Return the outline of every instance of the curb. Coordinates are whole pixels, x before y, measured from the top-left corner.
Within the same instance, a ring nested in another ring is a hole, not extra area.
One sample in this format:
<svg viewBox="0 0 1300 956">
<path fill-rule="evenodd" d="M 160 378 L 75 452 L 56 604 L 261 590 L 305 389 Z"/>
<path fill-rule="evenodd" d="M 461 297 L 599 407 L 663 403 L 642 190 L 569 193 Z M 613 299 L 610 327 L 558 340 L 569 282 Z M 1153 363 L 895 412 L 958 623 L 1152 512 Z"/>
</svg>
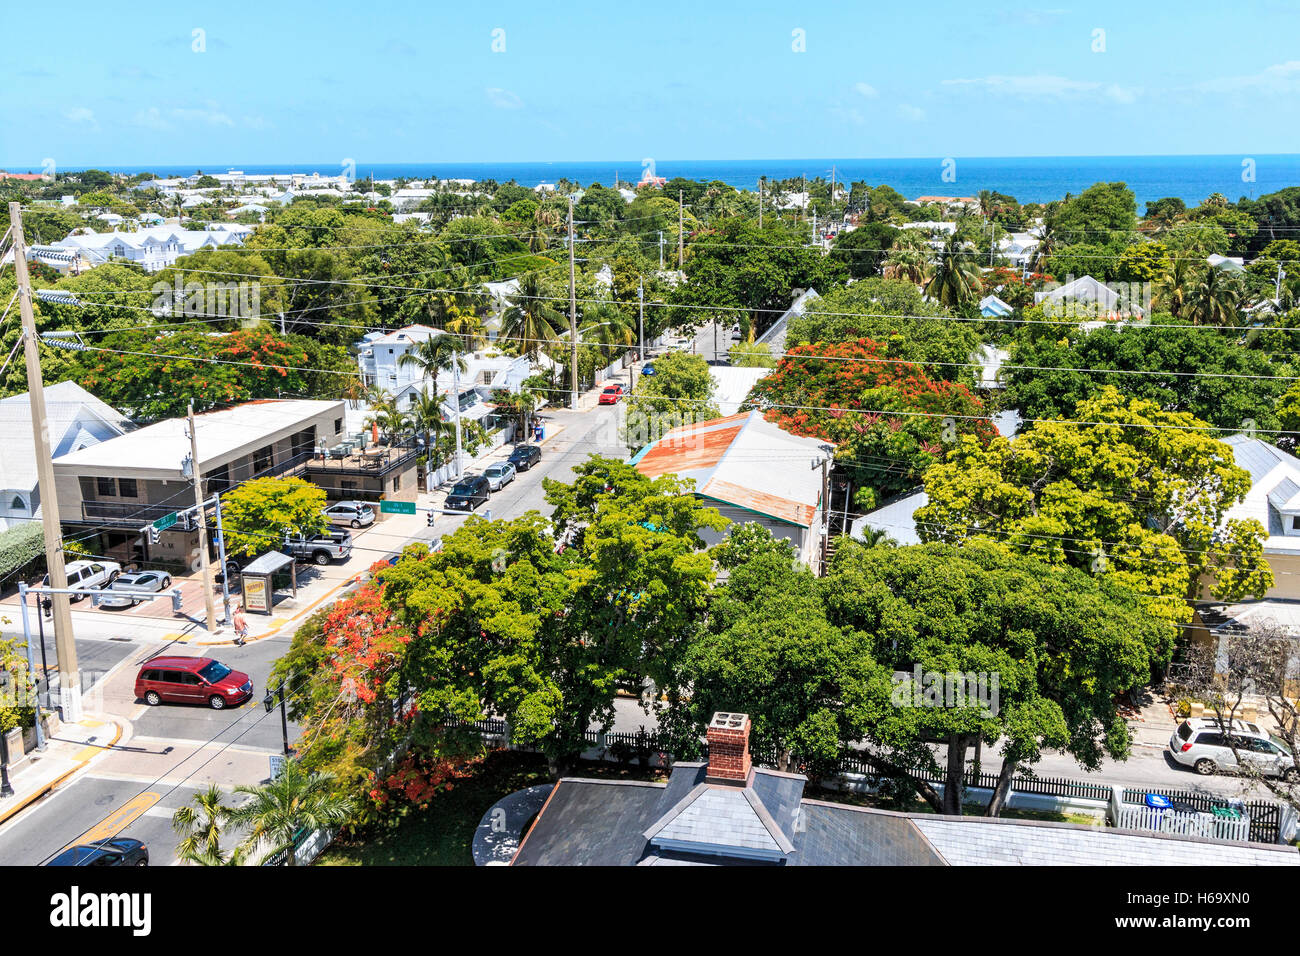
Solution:
<svg viewBox="0 0 1300 956">
<path fill-rule="evenodd" d="M 109 718 L 110 722 L 114 725 L 116 732 L 112 740 L 100 748 L 100 752 L 89 757 L 48 783 L 42 788 L 24 798 L 16 805 L 0 813 L 0 826 L 16 816 L 19 812 L 36 803 L 74 775 L 86 767 L 97 757 L 117 744 L 123 735 L 123 727 L 115 718 Z"/>
<path fill-rule="evenodd" d="M 251 635 L 245 640 L 245 644 L 251 644 L 275 635 L 286 626 L 298 620 L 302 617 L 317 610 L 323 603 L 332 598 L 340 591 L 356 583 L 359 579 L 360 575 L 355 575 L 334 587 L 319 598 L 312 604 L 301 610 L 292 617 L 283 621 L 267 631 L 257 635 Z M 227 639 L 212 641 L 198 641 L 188 642 L 193 646 L 205 647 L 226 646 L 236 646 L 234 640 Z"/>
</svg>

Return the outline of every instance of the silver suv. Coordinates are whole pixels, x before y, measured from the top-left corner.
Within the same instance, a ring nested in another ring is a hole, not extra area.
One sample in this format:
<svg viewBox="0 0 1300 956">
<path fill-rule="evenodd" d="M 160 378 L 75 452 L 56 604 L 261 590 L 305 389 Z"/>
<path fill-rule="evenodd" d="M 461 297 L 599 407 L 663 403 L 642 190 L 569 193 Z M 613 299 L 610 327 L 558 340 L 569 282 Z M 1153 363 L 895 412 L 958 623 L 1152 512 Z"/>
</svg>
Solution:
<svg viewBox="0 0 1300 956">
<path fill-rule="evenodd" d="M 347 525 L 354 529 L 367 527 L 375 522 L 376 518 L 374 510 L 369 502 L 350 500 L 339 502 L 325 508 L 323 512 L 333 525 Z"/>
<path fill-rule="evenodd" d="M 1238 719 L 1232 721 L 1227 734 L 1216 718 L 1193 718 L 1180 724 L 1169 740 L 1169 752 L 1177 763 L 1191 767 L 1203 775 L 1211 775 L 1220 771 L 1235 772 L 1246 770 L 1284 778 L 1289 782 L 1300 782 L 1300 772 L 1285 742 L 1261 729 L 1257 724 Z M 1234 753 L 1228 738 L 1230 734 L 1234 740 L 1240 759 Z"/>
<path fill-rule="evenodd" d="M 113 561 L 101 560 L 79 560 L 68 563 L 65 568 L 68 588 L 98 589 L 109 587 L 121 574 L 121 565 Z M 43 578 L 42 586 L 50 587 L 49 574 Z M 72 601 L 81 600 L 83 596 L 71 596 Z"/>
</svg>

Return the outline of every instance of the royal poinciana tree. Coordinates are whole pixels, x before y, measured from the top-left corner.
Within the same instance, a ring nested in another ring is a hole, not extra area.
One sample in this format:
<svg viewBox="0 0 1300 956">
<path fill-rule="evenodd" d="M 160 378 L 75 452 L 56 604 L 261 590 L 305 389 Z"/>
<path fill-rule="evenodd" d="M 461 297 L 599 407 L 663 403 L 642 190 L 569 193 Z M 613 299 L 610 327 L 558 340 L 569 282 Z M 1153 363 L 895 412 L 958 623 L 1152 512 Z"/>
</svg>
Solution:
<svg viewBox="0 0 1300 956">
<path fill-rule="evenodd" d="M 921 366 L 887 357 L 887 348 L 867 338 L 849 342 L 797 346 L 789 351 L 773 373 L 754 385 L 745 407 L 762 409 L 767 419 L 796 434 L 825 440 L 837 445 L 837 464 L 850 476 L 858 506 L 869 510 L 884 498 L 914 488 L 927 468 L 944 457 L 945 449 L 967 435 L 981 448 L 997 433 L 981 403 L 964 384 L 929 377 Z"/>
</svg>

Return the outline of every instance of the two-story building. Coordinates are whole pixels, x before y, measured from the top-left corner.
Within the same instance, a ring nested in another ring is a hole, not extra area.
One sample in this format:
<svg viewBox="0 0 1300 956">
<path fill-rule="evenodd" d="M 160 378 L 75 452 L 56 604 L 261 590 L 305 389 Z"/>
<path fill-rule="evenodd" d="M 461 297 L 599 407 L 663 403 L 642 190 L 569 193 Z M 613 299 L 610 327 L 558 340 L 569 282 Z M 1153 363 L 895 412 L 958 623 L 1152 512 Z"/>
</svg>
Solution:
<svg viewBox="0 0 1300 956">
<path fill-rule="evenodd" d="M 187 421 L 180 418 L 163 421 L 62 456 L 54 461 L 55 482 L 63 524 L 76 534 L 99 533 L 85 541 L 93 552 L 127 561 L 190 563 L 198 543 L 196 522 L 183 520 L 161 533 L 157 544 L 151 544 L 144 526 L 194 506 L 194 491 L 186 462 L 191 452 Z M 414 499 L 416 449 L 354 449 L 356 454 L 334 457 L 328 451 L 341 446 L 345 437 L 345 409 L 342 401 L 263 400 L 196 416 L 196 441 L 205 497 L 227 491 L 252 478 L 297 475 L 322 486 L 330 499 L 397 497 Z"/>
</svg>

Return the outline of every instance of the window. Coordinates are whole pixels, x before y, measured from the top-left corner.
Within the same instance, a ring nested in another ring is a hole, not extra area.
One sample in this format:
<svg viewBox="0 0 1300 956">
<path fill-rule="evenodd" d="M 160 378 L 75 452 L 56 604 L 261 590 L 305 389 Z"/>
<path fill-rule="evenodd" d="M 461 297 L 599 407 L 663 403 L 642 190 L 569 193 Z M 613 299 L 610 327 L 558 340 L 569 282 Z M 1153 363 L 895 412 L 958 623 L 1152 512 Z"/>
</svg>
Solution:
<svg viewBox="0 0 1300 956">
<path fill-rule="evenodd" d="M 1294 516 L 1292 520 L 1291 530 L 1300 530 L 1300 516 Z"/>
<path fill-rule="evenodd" d="M 253 456 L 253 469 L 254 473 L 266 470 L 272 467 L 274 458 L 274 445 L 267 445 L 255 452 Z"/>
<path fill-rule="evenodd" d="M 118 480 L 119 497 L 130 498 L 137 498 L 138 494 L 137 483 L 135 479 L 127 479 L 123 478 Z"/>
<path fill-rule="evenodd" d="M 340 480 L 340 486 L 343 491 L 354 491 L 357 487 L 357 482 L 354 480 Z"/>
<path fill-rule="evenodd" d="M 26 510 L 24 500 L 19 496 L 13 499 L 10 507 L 12 511 L 22 511 Z"/>
<path fill-rule="evenodd" d="M 393 479 L 392 487 L 393 491 L 399 490 L 401 486 L 401 475 L 395 475 Z"/>
<path fill-rule="evenodd" d="M 116 494 L 114 479 L 107 477 L 97 477 L 97 491 L 100 496 L 114 497 Z"/>
<path fill-rule="evenodd" d="M 335 419 L 333 427 L 336 434 L 341 432 L 343 427 L 343 419 Z"/>
</svg>

